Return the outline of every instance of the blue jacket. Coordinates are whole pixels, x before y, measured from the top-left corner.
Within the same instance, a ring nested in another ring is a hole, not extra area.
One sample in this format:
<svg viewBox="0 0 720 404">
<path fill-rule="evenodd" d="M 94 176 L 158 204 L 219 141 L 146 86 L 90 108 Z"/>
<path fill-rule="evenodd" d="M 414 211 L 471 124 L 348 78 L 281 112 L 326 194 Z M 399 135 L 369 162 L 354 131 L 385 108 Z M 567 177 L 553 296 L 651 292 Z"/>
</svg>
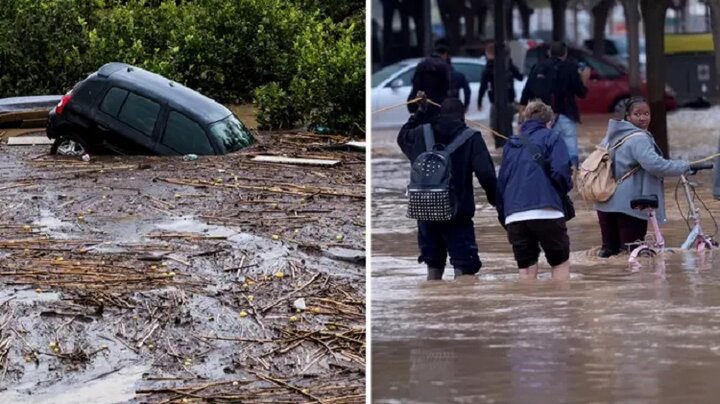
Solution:
<svg viewBox="0 0 720 404">
<path fill-rule="evenodd" d="M 570 158 L 564 141 L 545 126 L 541 120 L 529 120 L 522 125 L 521 136 L 525 136 L 542 151 L 549 166 L 548 173 L 534 160 L 517 135 L 511 137 L 504 147 L 501 166 L 498 177 L 497 198 L 497 207 L 499 219 L 503 224 L 506 217 L 516 213 L 535 209 L 550 208 L 563 211 L 561 196 L 567 194 L 572 188 L 572 184 Z"/>
</svg>

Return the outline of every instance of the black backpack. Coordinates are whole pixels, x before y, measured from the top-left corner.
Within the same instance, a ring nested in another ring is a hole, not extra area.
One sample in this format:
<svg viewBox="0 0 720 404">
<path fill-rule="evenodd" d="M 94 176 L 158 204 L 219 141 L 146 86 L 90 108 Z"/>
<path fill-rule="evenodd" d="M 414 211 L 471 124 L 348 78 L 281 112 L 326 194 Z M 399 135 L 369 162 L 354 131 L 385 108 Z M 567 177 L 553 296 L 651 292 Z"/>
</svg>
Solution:
<svg viewBox="0 0 720 404">
<path fill-rule="evenodd" d="M 450 155 L 475 134 L 475 130 L 467 128 L 447 146 L 436 144 L 430 124 L 424 124 L 423 131 L 426 151 L 420 154 L 412 163 L 410 178 L 410 182 L 407 189 L 408 203 L 407 217 L 413 219 L 424 221 L 449 221 L 455 216 L 457 208 L 456 198 L 451 186 L 452 176 Z"/>
<path fill-rule="evenodd" d="M 554 106 L 554 96 L 558 73 L 558 64 L 556 60 L 550 59 L 537 64 L 532 68 L 527 81 L 525 91 L 528 91 L 529 100 L 540 98 L 546 105 Z"/>
</svg>

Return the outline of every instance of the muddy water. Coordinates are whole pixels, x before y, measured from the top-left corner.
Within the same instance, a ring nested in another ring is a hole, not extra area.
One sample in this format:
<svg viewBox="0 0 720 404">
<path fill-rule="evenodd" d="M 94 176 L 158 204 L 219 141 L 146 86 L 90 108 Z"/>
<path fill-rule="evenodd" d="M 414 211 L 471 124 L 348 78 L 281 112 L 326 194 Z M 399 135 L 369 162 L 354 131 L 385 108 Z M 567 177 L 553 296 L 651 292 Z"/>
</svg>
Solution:
<svg viewBox="0 0 720 404">
<path fill-rule="evenodd" d="M 413 221 L 405 219 L 402 190 L 406 183 L 408 165 L 394 144 L 394 131 L 373 132 L 373 150 L 372 381 L 373 401 L 378 403 L 491 402 L 676 402 L 681 400 L 712 403 L 720 391 L 716 378 L 720 365 L 720 250 L 714 254 L 676 253 L 644 261 L 640 270 L 630 271 L 625 257 L 602 260 L 594 257 L 601 241 L 595 213 L 582 203 L 577 203 L 578 217 L 568 224 L 572 247 L 573 276 L 570 282 L 558 284 L 549 280 L 547 264 L 541 261 L 541 280 L 528 283 L 518 281 L 510 247 L 492 209 L 481 195 L 477 195 L 476 232 L 484 267 L 476 279 L 430 283 L 424 281 L 424 268 L 417 264 L 416 234 Z M 702 126 L 707 113 L 683 111 L 670 116 L 672 155 L 698 159 L 714 151 L 719 133 Z M 679 246 L 688 232 L 673 199 L 676 179 L 666 180 L 669 223 L 663 230 L 669 246 Z M 604 133 L 607 117 L 590 117 L 580 129 L 581 154 L 586 154 Z M 711 199 L 712 175 L 704 173 L 694 177 L 698 191 L 716 217 L 720 217 L 720 203 Z M 713 233 L 715 227 L 705 212 L 705 228 Z"/>
</svg>

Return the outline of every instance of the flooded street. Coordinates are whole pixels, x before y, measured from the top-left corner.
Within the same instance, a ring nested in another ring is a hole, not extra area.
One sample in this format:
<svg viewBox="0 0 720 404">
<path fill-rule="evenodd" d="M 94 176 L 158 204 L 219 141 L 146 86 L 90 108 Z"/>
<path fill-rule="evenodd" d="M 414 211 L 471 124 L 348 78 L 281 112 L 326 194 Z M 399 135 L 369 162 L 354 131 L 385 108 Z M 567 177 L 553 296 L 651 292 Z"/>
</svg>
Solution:
<svg viewBox="0 0 720 404">
<path fill-rule="evenodd" d="M 574 197 L 578 214 L 568 225 L 571 242 L 572 281 L 561 283 L 550 282 L 547 263 L 542 256 L 540 281 L 519 283 L 510 245 L 492 207 L 488 205 L 481 190 L 476 195 L 475 227 L 483 268 L 477 278 L 454 282 L 450 265 L 446 271 L 446 282 L 426 283 L 424 266 L 418 264 L 415 223 L 405 217 L 404 192 L 410 166 L 395 144 L 396 131 L 373 132 L 372 199 L 372 385 L 373 403 L 493 402 L 534 402 L 538 403 L 583 402 L 713 402 L 720 391 L 714 376 L 720 372 L 720 251 L 703 255 L 679 252 L 643 261 L 641 270 L 630 271 L 626 256 L 604 260 L 594 257 L 600 245 L 600 231 L 594 210 Z M 698 159 L 716 152 L 719 132 L 712 123 L 718 110 L 703 111 L 678 111 L 669 115 L 670 146 L 672 157 Z M 677 178 L 668 178 L 665 183 L 669 223 L 662 228 L 668 247 L 678 247 L 689 233 L 676 204 L 674 195 Z M 586 117 L 580 131 L 581 161 L 604 134 L 608 116 Z M 720 217 L 720 203 L 712 198 L 712 173 L 704 172 L 692 178 L 698 185 L 698 192 L 715 217 Z M 703 210 L 703 226 L 707 233 L 716 232 L 712 219 Z M 492 139 L 485 136 L 497 165 L 500 153 L 492 150 Z M 686 201 L 679 200 L 685 214 Z"/>
</svg>

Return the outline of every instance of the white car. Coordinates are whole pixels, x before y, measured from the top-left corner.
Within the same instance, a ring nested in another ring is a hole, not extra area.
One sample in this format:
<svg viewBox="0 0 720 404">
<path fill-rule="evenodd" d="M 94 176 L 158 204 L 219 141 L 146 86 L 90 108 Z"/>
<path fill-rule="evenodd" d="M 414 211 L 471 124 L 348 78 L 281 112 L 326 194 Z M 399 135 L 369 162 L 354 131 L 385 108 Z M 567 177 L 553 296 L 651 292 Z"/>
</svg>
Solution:
<svg viewBox="0 0 720 404">
<path fill-rule="evenodd" d="M 411 81 L 420 58 L 414 58 L 401 61 L 383 68 L 372 75 L 371 84 L 372 89 L 371 98 L 372 111 L 377 111 L 384 108 L 406 102 L 412 87 Z M 490 104 L 486 92 L 482 111 L 478 111 L 477 104 L 477 98 L 479 91 L 481 77 L 486 65 L 485 58 L 454 57 L 452 61 L 453 68 L 464 74 L 468 81 L 471 89 L 471 99 L 466 119 L 477 121 L 489 121 Z M 372 127 L 377 129 L 394 128 L 402 126 L 408 119 L 410 115 L 406 106 L 402 106 L 382 112 L 372 114 Z M 515 89 L 518 102 L 526 80 L 514 82 Z M 461 90 L 460 99 L 465 100 Z"/>
</svg>

